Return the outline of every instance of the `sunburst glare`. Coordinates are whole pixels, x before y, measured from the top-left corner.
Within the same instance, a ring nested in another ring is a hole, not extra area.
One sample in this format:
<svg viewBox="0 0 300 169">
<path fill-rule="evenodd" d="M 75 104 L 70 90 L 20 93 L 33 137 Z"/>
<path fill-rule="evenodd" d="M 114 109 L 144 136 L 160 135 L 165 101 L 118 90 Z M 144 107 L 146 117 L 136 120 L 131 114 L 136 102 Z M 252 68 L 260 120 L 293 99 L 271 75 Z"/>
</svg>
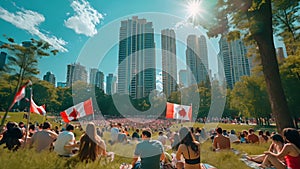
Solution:
<svg viewBox="0 0 300 169">
<path fill-rule="evenodd" d="M 192 19 L 193 21 L 197 18 L 195 17 L 200 17 L 201 12 L 202 14 L 201 1 L 199 0 L 189 0 L 186 5 L 187 17 L 188 19 Z"/>
</svg>

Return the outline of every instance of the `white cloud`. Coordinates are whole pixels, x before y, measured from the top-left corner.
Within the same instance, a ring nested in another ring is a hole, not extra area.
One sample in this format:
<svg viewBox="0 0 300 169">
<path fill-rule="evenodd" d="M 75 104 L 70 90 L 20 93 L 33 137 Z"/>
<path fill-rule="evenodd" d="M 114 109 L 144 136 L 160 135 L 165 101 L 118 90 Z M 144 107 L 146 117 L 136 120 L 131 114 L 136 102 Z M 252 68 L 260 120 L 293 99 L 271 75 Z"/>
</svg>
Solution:
<svg viewBox="0 0 300 169">
<path fill-rule="evenodd" d="M 96 25 L 100 23 L 101 19 L 103 19 L 103 15 L 96 10 L 90 6 L 89 2 L 82 0 L 81 2 L 79 1 L 72 1 L 71 6 L 75 12 L 76 13 L 65 21 L 65 26 L 69 28 L 74 30 L 77 34 L 83 34 L 91 37 L 98 33 L 97 32 Z"/>
<path fill-rule="evenodd" d="M 38 13 L 34 11 L 22 9 L 19 11 L 15 13 L 11 13 L 5 9 L 1 7 L 0 8 L 0 18 L 12 24 L 21 29 L 28 31 L 30 34 L 35 35 L 51 44 L 54 48 L 59 50 L 60 51 L 65 52 L 69 51 L 63 46 L 67 44 L 63 39 L 55 37 L 56 36 L 46 34 L 41 32 L 38 27 L 41 23 L 45 21 L 45 17 L 41 14 Z"/>
</svg>

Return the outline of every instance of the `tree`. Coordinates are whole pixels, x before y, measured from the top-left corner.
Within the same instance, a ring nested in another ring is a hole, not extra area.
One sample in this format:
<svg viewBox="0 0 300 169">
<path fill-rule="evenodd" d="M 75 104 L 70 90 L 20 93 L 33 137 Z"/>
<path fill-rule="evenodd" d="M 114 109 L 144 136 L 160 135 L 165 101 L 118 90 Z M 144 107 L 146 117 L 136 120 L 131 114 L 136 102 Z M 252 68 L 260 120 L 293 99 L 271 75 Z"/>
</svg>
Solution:
<svg viewBox="0 0 300 169">
<path fill-rule="evenodd" d="M 300 55 L 296 56 L 290 56 L 285 59 L 283 63 L 280 67 L 280 72 L 282 77 L 284 89 L 287 96 L 287 99 L 290 110 L 292 113 L 294 121 L 295 126 L 298 127 L 298 119 L 300 116 L 300 107 L 299 103 L 300 97 L 299 92 L 300 94 Z"/>
<path fill-rule="evenodd" d="M 38 62 L 38 57 L 49 56 L 51 55 L 47 51 L 51 49 L 51 45 L 49 43 L 42 40 L 38 40 L 32 39 L 30 41 L 22 42 L 22 46 L 21 44 L 15 42 L 14 39 L 9 37 L 7 40 L 8 42 L 3 44 L 0 48 L 8 50 L 10 56 L 8 58 L 8 63 L 7 70 L 10 74 L 15 75 L 16 75 L 17 79 L 17 83 L 14 90 L 13 95 L 10 95 L 10 100 L 9 98 L 10 103 L 11 103 L 15 94 L 19 89 L 20 85 L 22 84 L 25 79 L 29 79 L 34 75 L 38 74 L 39 72 L 37 68 Z M 6 112 L 2 120 L 0 127 L 4 125 L 5 119 L 8 113 L 9 105 L 6 109 Z M 54 56 L 59 51 L 55 49 L 50 51 Z"/>
<path fill-rule="evenodd" d="M 287 127 L 294 127 L 290 112 L 288 108 L 287 101 L 283 89 L 279 73 L 278 62 L 277 62 L 273 36 L 272 13 L 272 4 L 271 0 L 247 0 L 243 1 L 233 0 L 219 0 L 215 10 L 217 15 L 213 19 L 211 25 L 205 25 L 205 27 L 209 29 L 208 36 L 215 36 L 229 32 L 229 30 L 237 36 L 244 36 L 245 39 L 254 40 L 258 48 L 262 63 L 263 71 L 270 102 L 273 114 L 275 117 L 278 131 L 280 132 Z"/>
<path fill-rule="evenodd" d="M 300 43 L 299 44 L 300 38 L 300 36 L 299 31 L 300 27 L 296 25 L 299 23 L 299 16 L 298 11 L 300 10 L 299 1 L 300 0 L 276 0 L 274 1 L 273 2 L 273 22 L 275 33 L 279 36 L 283 38 L 288 56 L 292 55 L 296 55 L 296 53 L 300 51 L 298 51 Z"/>
</svg>

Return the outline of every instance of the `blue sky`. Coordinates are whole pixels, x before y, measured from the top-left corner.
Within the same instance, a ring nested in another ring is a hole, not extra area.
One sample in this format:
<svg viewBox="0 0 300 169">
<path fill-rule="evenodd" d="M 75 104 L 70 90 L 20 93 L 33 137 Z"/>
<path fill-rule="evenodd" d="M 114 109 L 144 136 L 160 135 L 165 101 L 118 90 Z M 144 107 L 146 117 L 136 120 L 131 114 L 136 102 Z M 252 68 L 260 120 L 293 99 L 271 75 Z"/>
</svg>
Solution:
<svg viewBox="0 0 300 169">
<path fill-rule="evenodd" d="M 177 53 L 179 61 L 179 69 L 184 68 L 185 49 L 186 37 L 189 34 L 205 34 L 205 30 L 198 28 L 194 28 L 186 24 L 185 19 L 188 14 L 186 7 L 187 1 L 183 0 L 81 0 L 77 1 L 67 0 L 53 0 L 49 1 L 43 0 L 28 0 L 24 1 L 18 0 L 14 1 L 8 0 L 1 0 L 0 5 L 0 33 L 14 38 L 18 43 L 32 38 L 43 39 L 47 41 L 60 51 L 58 55 L 40 59 L 39 64 L 40 73 L 37 77 L 41 78 L 48 70 L 54 73 L 58 82 L 66 81 L 66 72 L 67 64 L 73 63 L 77 61 L 88 67 L 97 67 L 104 72 L 105 76 L 109 73 L 116 74 L 118 45 L 117 43 L 119 34 L 120 21 L 130 18 L 135 15 L 153 22 L 156 35 L 157 59 L 158 65 L 161 65 L 159 58 L 160 36 L 159 36 L 161 29 L 169 28 L 173 28 L 178 36 L 177 47 Z M 218 50 L 217 43 L 218 39 L 209 39 L 207 42 L 209 50 L 209 65 L 214 74 L 217 70 L 216 65 L 217 61 L 216 58 Z M 208 15 L 211 10 L 212 0 L 206 0 L 201 4 L 203 12 Z M 1 35 L 0 40 L 5 40 Z M 279 42 L 277 46 L 282 45 Z"/>
</svg>

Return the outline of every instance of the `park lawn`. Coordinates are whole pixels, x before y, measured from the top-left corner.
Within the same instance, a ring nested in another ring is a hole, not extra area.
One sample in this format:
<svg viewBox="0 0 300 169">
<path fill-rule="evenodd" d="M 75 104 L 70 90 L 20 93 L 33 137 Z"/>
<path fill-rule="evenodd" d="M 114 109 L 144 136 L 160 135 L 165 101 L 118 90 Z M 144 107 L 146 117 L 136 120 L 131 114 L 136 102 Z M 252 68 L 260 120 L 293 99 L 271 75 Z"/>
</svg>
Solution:
<svg viewBox="0 0 300 169">
<path fill-rule="evenodd" d="M 23 168 L 41 168 L 58 169 L 62 168 L 89 169 L 118 169 L 122 163 L 131 163 L 132 156 L 135 148 L 135 144 L 126 145 L 118 144 L 112 146 L 107 142 L 110 138 L 110 132 L 105 132 L 103 138 L 107 144 L 107 150 L 110 151 L 115 152 L 115 157 L 113 162 L 109 161 L 109 159 L 103 158 L 92 163 L 88 163 L 78 162 L 77 158 L 63 158 L 59 157 L 53 152 L 47 152 L 37 153 L 33 150 L 21 149 L 16 152 L 10 152 L 6 149 L 3 149 L 3 144 L 0 148 L 0 169 Z M 209 139 L 201 144 L 201 162 L 210 164 L 220 169 L 227 169 L 236 168 L 251 169 L 239 160 L 243 154 L 260 154 L 268 149 L 269 143 L 261 145 L 245 144 L 235 144 L 231 147 L 240 152 L 240 153 L 236 155 L 233 151 L 213 152 L 212 149 L 212 141 Z M 212 123 L 207 125 L 196 123 L 185 123 L 184 126 L 204 127 L 208 130 L 219 126 L 227 130 L 235 129 L 238 132 L 252 128 L 258 129 L 257 126 L 222 124 Z M 21 121 L 26 122 L 26 119 L 23 119 L 23 113 L 9 113 L 9 117 L 6 121 L 14 121 L 18 122 Z M 31 121 L 40 123 L 44 121 L 43 116 L 31 114 Z M 79 138 L 83 131 L 75 130 L 77 141 Z M 182 124 L 178 124 L 173 126 L 172 130 L 178 130 Z M 54 125 L 60 125 L 51 119 L 47 119 Z M 154 133 L 154 138 L 157 138 L 157 133 Z M 270 132 L 276 129 L 270 128 Z M 4 113 L 0 113 L 2 118 Z M 171 154 L 171 149 L 167 151 Z"/>
</svg>

